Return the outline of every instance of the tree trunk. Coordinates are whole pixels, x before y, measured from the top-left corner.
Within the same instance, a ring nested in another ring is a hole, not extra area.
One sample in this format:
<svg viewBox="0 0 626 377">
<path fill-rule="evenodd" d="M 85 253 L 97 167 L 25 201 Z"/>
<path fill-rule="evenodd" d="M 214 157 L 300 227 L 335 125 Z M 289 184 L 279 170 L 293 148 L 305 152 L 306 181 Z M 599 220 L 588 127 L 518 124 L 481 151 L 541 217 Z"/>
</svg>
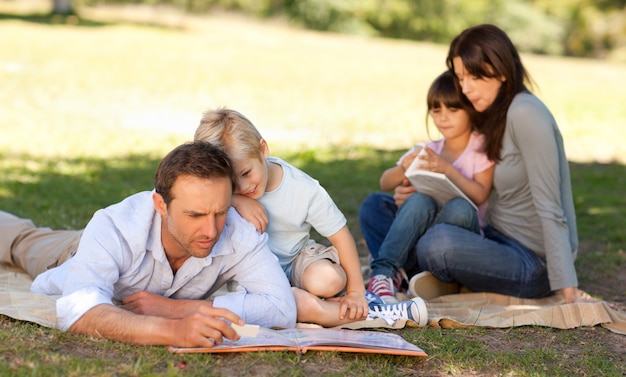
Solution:
<svg viewBox="0 0 626 377">
<path fill-rule="evenodd" d="M 71 0 L 53 0 L 53 9 L 52 13 L 54 14 L 67 15 L 73 13 L 72 7 Z"/>
</svg>

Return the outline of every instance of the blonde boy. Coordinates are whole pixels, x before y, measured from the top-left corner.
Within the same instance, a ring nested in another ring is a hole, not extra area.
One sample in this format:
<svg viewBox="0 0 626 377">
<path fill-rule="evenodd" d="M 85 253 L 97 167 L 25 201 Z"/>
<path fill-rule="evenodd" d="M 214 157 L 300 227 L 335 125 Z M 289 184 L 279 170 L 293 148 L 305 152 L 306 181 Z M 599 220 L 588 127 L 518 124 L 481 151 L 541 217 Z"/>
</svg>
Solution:
<svg viewBox="0 0 626 377">
<path fill-rule="evenodd" d="M 292 290 L 296 301 L 298 322 L 314 323 L 330 327 L 368 318 L 368 314 L 380 316 L 392 316 L 412 320 L 419 315 L 418 302 L 410 301 L 393 305 L 368 305 L 355 242 L 346 224 L 346 219 L 325 190 L 317 181 L 288 163 L 269 154 L 269 146 L 252 123 L 239 112 L 227 108 L 205 112 L 195 135 L 195 139 L 208 142 L 227 152 L 233 163 L 238 181 L 232 203 L 241 216 L 254 224 L 259 232 L 268 232 L 270 249 L 277 257 L 292 286 Z M 310 239 L 311 227 L 331 242 L 330 248 L 319 244 Z M 425 305 L 421 314 L 425 315 Z"/>
</svg>

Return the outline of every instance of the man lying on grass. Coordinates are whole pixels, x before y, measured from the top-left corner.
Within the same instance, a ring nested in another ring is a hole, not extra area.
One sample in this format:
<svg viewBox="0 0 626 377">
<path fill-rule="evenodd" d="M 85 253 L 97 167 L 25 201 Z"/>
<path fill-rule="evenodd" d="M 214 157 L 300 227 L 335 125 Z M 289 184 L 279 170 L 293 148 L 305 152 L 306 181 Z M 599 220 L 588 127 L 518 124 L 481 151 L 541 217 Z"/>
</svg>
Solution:
<svg viewBox="0 0 626 377">
<path fill-rule="evenodd" d="M 57 301 L 58 324 L 61 329 L 136 344 L 211 347 L 222 342 L 224 337 L 235 340 L 239 337 L 230 324 L 252 323 L 266 327 L 294 327 L 296 316 L 295 302 L 289 284 L 276 258 L 267 247 L 267 236 L 260 234 L 230 206 L 235 180 L 231 162 L 223 152 L 203 141 L 178 146 L 162 160 L 155 175 L 155 189 L 130 196 L 121 202 L 97 211 L 83 231 L 61 231 L 35 227 L 32 222 L 0 211 L 0 261 L 18 266 L 35 278 L 31 292 L 61 296 Z M 209 300 L 210 296 L 228 281 L 237 281 L 238 287 L 236 291 Z"/>
</svg>

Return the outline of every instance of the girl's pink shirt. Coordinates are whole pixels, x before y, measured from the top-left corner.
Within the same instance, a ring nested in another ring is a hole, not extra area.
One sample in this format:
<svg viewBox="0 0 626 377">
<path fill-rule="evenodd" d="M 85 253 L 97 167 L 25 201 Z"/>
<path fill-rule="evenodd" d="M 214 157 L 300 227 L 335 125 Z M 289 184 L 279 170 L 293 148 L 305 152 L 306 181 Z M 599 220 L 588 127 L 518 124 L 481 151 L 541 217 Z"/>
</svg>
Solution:
<svg viewBox="0 0 626 377">
<path fill-rule="evenodd" d="M 486 155 L 482 150 L 484 142 L 484 137 L 477 132 L 473 132 L 463 153 L 451 164 L 466 177 L 472 179 L 475 174 L 483 172 L 495 164 L 494 162 L 488 159 Z M 489 199 L 478 205 L 478 217 L 481 230 L 485 225 L 485 220 L 489 204 Z M 425 146 L 431 149 L 437 154 L 441 154 L 445 143 L 445 139 L 428 142 Z M 398 165 L 413 150 L 411 149 L 404 154 L 397 162 Z"/>
</svg>

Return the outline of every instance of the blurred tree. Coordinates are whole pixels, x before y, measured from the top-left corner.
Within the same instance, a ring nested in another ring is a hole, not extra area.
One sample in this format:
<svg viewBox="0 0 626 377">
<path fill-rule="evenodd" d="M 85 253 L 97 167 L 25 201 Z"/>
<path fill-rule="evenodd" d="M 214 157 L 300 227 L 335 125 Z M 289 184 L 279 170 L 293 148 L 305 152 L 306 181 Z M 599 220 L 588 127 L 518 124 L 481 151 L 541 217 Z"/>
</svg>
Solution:
<svg viewBox="0 0 626 377">
<path fill-rule="evenodd" d="M 572 56 L 602 58 L 607 56 L 613 49 L 626 48 L 626 0 L 561 0 L 557 2 L 548 0 L 530 0 L 531 4 L 562 24 L 564 29 L 564 33 L 561 42 L 564 47 L 564 54 Z"/>
<path fill-rule="evenodd" d="M 225 9 L 241 12 L 258 17 L 284 17 L 296 24 L 312 29 L 335 32 L 426 41 L 445 44 L 466 27 L 482 23 L 493 23 L 505 29 L 521 51 L 545 54 L 580 56 L 602 58 L 614 51 L 620 51 L 626 58 L 626 0 L 398 0 L 54 0 L 55 12 L 63 14 L 72 13 L 71 4 L 126 3 L 153 5 L 168 4 L 192 13 L 209 12 L 214 9 Z"/>
<path fill-rule="evenodd" d="M 53 7 L 52 12 L 53 14 L 64 15 L 69 15 L 74 13 L 71 0 L 53 0 Z"/>
</svg>

